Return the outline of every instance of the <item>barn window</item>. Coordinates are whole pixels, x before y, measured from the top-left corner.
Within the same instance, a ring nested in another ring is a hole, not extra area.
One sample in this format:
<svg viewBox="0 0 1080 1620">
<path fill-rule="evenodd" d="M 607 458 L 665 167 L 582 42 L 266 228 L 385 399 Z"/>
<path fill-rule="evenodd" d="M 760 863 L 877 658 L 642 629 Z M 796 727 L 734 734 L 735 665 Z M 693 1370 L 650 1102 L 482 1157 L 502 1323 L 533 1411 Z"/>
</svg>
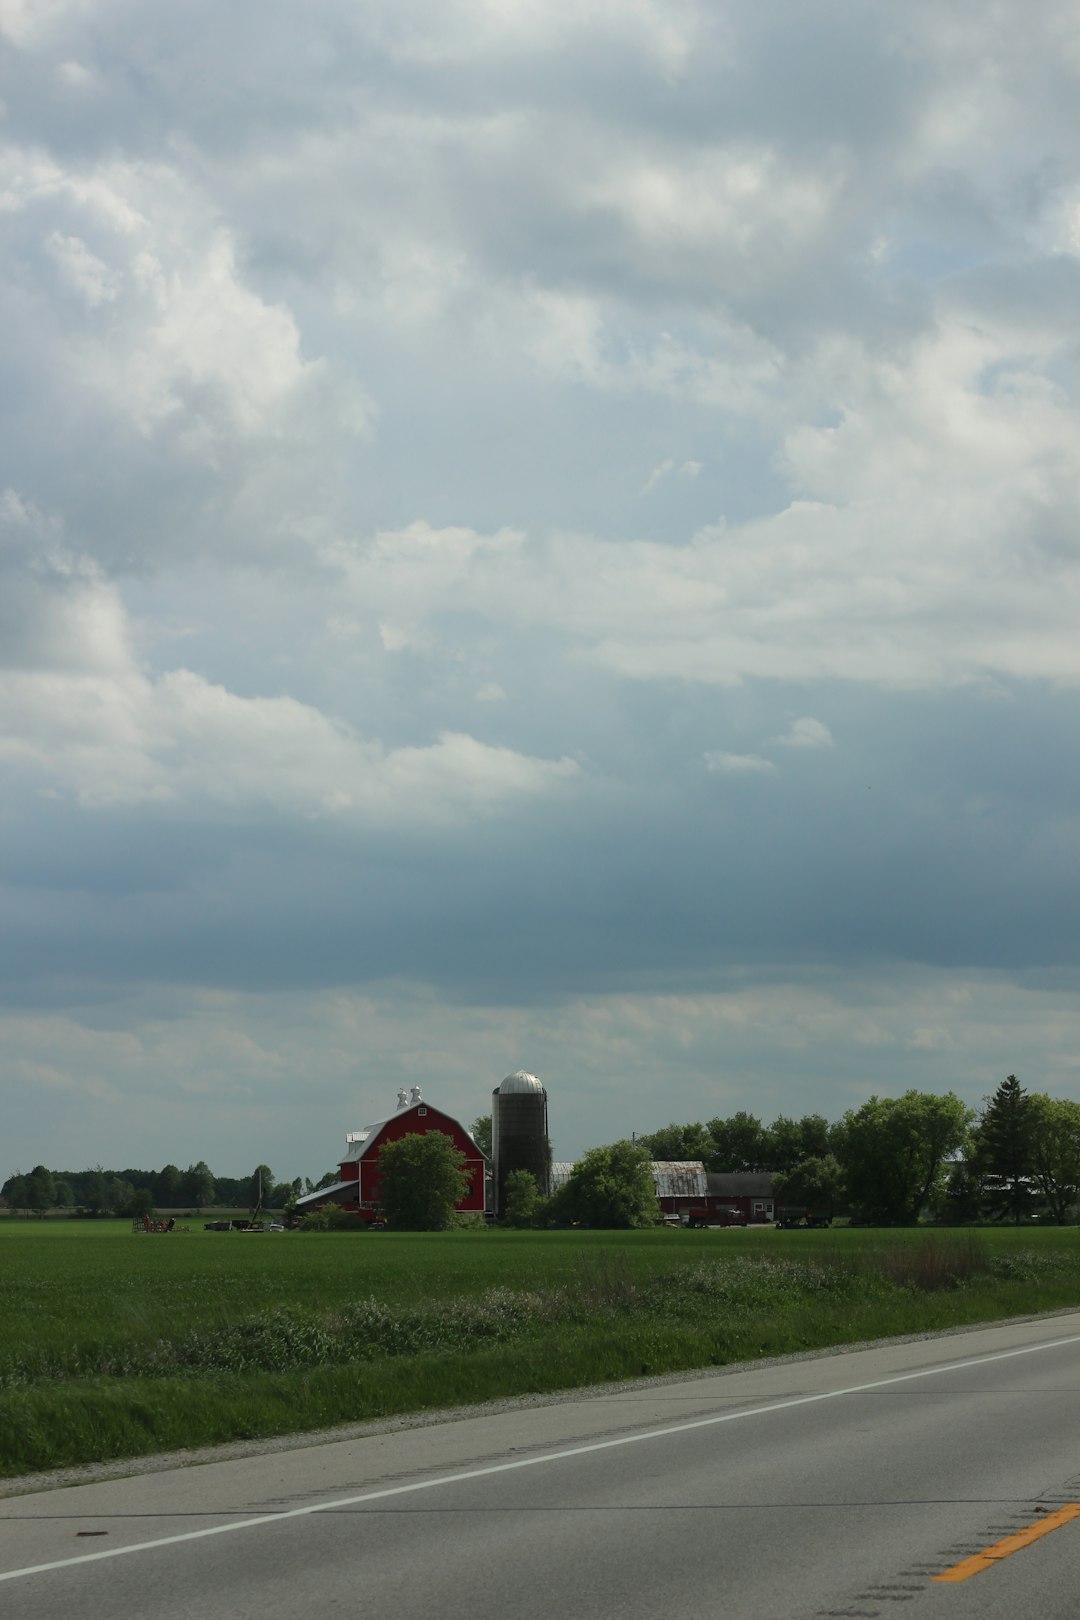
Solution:
<svg viewBox="0 0 1080 1620">
<path fill-rule="evenodd" d="M 417 1111 L 419 1116 L 427 1116 L 427 1110 L 426 1106 L 420 1105 Z"/>
</svg>

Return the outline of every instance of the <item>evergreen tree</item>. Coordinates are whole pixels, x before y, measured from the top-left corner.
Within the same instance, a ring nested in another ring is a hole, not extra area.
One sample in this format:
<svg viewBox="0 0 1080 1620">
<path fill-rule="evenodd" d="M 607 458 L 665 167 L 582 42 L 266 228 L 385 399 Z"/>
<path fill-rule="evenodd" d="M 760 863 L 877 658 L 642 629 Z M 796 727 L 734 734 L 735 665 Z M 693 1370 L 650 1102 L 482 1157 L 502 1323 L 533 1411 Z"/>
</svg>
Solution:
<svg viewBox="0 0 1080 1620">
<path fill-rule="evenodd" d="M 1009 1075 L 987 1101 L 977 1127 L 978 1158 L 984 1177 L 984 1195 L 987 1212 L 998 1219 L 1011 1218 L 1017 1226 L 1032 1204 L 1033 1134 L 1035 1119 L 1029 1098 L 1015 1075 Z"/>
</svg>

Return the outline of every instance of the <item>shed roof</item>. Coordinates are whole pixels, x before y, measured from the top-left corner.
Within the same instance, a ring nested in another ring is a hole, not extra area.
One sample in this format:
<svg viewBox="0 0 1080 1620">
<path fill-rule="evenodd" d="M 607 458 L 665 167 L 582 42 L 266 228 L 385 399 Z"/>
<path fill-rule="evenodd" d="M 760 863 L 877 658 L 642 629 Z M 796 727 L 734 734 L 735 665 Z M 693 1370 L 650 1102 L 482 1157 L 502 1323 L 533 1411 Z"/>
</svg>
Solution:
<svg viewBox="0 0 1080 1620">
<path fill-rule="evenodd" d="M 335 1195 L 345 1190 L 350 1190 L 355 1198 L 359 1191 L 359 1182 L 354 1179 L 339 1181 L 317 1189 L 296 1199 L 296 1208 L 316 1207 L 321 1203 L 338 1201 Z"/>
<path fill-rule="evenodd" d="M 732 1172 L 728 1173 L 708 1172 L 707 1177 L 707 1188 L 709 1195 L 723 1197 L 754 1197 L 771 1199 L 773 1195 L 773 1175 L 768 1172 Z"/>
<path fill-rule="evenodd" d="M 706 1170 L 702 1161 L 652 1161 L 651 1167 L 657 1197 L 685 1196 L 706 1197 L 708 1190 Z"/>
</svg>

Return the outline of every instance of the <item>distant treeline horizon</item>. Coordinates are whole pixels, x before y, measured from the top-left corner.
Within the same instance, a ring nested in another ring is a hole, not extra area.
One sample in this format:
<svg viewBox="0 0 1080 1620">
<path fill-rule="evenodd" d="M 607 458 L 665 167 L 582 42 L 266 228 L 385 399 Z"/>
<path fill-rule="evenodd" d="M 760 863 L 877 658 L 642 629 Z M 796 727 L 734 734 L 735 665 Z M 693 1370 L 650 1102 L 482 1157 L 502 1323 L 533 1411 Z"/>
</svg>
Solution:
<svg viewBox="0 0 1080 1620">
<path fill-rule="evenodd" d="M 159 1171 L 130 1168 L 113 1170 L 98 1166 L 79 1171 L 51 1170 L 40 1164 L 27 1173 L 17 1171 L 0 1186 L 0 1195 L 10 1207 L 44 1213 L 50 1209 L 82 1210 L 92 1214 L 143 1214 L 148 1207 L 199 1210 L 212 1207 L 253 1208 L 260 1203 L 267 1208 L 281 1208 L 293 1197 L 329 1184 L 337 1179 L 337 1170 L 326 1172 L 317 1182 L 298 1176 L 289 1181 L 278 1180 L 267 1165 L 259 1165 L 248 1177 L 215 1176 L 204 1160 L 183 1169 L 169 1163 Z"/>
<path fill-rule="evenodd" d="M 1060 1223 L 1075 1218 L 1080 1205 L 1080 1101 L 1027 1092 L 1011 1074 L 977 1112 L 953 1093 L 907 1092 L 895 1098 L 872 1096 L 832 1124 L 819 1112 L 796 1119 L 781 1115 L 768 1126 L 744 1110 L 703 1122 L 676 1123 L 633 1138 L 637 1148 L 654 1160 L 702 1162 L 709 1172 L 768 1172 L 784 1199 L 832 1214 L 844 1209 L 865 1220 L 887 1224 L 912 1222 L 928 1211 L 945 1220 L 963 1222 L 985 1215 L 1016 1220 L 1035 1215 Z M 298 1197 L 337 1181 L 337 1170 L 327 1171 L 318 1182 L 299 1177 L 283 1182 L 263 1163 L 246 1178 L 215 1177 L 204 1160 L 183 1169 L 169 1163 L 161 1171 L 121 1170 L 52 1171 L 41 1165 L 8 1178 L 0 1191 L 9 1206 L 43 1215 L 54 1207 L 87 1213 L 146 1214 L 152 1208 L 284 1208 Z M 472 1124 L 475 1140 L 490 1155 L 490 1116 L 481 1116 Z"/>
</svg>

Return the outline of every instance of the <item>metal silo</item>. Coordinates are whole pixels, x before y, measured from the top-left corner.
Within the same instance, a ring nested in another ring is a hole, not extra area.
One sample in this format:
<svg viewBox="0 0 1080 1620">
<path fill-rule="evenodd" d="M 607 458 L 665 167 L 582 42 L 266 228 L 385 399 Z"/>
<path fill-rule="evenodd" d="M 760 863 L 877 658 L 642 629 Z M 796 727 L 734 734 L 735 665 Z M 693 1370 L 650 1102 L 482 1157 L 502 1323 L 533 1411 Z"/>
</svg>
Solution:
<svg viewBox="0 0 1080 1620">
<path fill-rule="evenodd" d="M 549 1196 L 551 1155 L 548 1133 L 547 1093 L 540 1080 L 523 1069 L 507 1076 L 492 1094 L 492 1132 L 496 1214 L 502 1214 L 506 1176 L 514 1171 L 524 1169 L 532 1172 L 541 1196 Z"/>
</svg>

